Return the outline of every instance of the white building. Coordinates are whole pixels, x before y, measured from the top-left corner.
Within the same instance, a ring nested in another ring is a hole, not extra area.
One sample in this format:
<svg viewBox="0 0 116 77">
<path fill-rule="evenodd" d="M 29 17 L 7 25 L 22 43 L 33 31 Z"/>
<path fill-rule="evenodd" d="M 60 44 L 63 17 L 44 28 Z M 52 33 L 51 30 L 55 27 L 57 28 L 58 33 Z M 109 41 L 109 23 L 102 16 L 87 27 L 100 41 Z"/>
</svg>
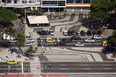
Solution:
<svg viewBox="0 0 116 77">
<path fill-rule="evenodd" d="M 1 4 L 2 7 L 11 8 L 23 8 L 28 7 L 32 9 L 42 8 L 47 10 L 48 11 L 54 11 L 52 10 L 61 11 L 66 10 L 68 12 L 77 12 L 82 11 L 80 12 L 84 11 L 82 12 L 87 11 L 88 13 L 90 5 L 90 3 L 93 1 L 91 0 L 2 0 L 0 4 Z"/>
</svg>

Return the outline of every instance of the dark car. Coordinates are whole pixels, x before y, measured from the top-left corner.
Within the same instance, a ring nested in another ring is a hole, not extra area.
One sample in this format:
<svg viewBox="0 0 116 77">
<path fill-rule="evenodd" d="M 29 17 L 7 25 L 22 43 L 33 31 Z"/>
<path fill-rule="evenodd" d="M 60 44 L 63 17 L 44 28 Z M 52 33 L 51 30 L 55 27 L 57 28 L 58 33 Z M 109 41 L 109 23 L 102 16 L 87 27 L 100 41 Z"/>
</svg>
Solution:
<svg viewBox="0 0 116 77">
<path fill-rule="evenodd" d="M 66 46 L 66 43 L 62 41 L 58 42 L 55 46 Z"/>
<path fill-rule="evenodd" d="M 49 44 L 43 41 L 43 42 L 40 43 L 41 46 L 48 46 Z"/>
<path fill-rule="evenodd" d="M 81 40 L 81 38 L 76 36 L 72 36 L 71 39 L 72 40 Z"/>
<path fill-rule="evenodd" d="M 68 31 L 68 34 L 69 36 L 72 35 L 72 31 Z"/>
<path fill-rule="evenodd" d="M 49 31 L 43 30 L 42 33 L 43 31 L 44 35 L 49 35 Z"/>
<path fill-rule="evenodd" d="M 75 30 L 72 30 L 72 35 L 76 35 L 76 34 Z"/>
<path fill-rule="evenodd" d="M 86 35 L 84 30 L 83 30 L 79 33 L 83 36 L 85 36 Z"/>
<path fill-rule="evenodd" d="M 88 36 L 91 36 L 91 31 L 88 31 L 86 32 Z"/>
<path fill-rule="evenodd" d="M 98 36 L 99 35 L 102 35 L 102 31 L 98 30 L 100 31 L 97 31 Z"/>
<path fill-rule="evenodd" d="M 93 35 L 97 35 L 97 32 L 95 31 L 92 32 Z"/>
<path fill-rule="evenodd" d="M 41 31 L 36 32 L 40 35 L 44 35 L 44 33 L 45 32 Z"/>
<path fill-rule="evenodd" d="M 68 38 L 63 38 L 62 41 L 66 43 L 70 43 L 72 41 Z"/>
</svg>

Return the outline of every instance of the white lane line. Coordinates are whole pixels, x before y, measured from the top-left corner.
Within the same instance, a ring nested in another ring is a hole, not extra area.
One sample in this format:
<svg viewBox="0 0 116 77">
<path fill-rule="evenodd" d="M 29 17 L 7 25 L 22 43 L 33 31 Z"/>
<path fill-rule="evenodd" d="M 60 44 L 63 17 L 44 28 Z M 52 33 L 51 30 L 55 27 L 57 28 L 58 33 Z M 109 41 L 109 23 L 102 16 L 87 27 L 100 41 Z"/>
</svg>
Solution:
<svg viewBox="0 0 116 77">
<path fill-rule="evenodd" d="M 22 75 L 24 73 L 23 66 L 23 61 L 22 64 Z"/>
</svg>

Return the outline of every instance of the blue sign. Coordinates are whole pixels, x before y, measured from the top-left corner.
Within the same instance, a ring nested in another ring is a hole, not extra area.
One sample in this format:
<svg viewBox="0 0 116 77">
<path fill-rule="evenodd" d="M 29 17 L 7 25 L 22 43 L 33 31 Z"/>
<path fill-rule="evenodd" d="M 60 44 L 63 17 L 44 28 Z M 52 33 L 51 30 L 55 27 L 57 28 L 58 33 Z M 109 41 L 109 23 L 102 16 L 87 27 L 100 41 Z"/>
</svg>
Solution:
<svg viewBox="0 0 116 77">
<path fill-rule="evenodd" d="M 41 6 L 58 6 L 58 4 L 44 4 Z"/>
</svg>

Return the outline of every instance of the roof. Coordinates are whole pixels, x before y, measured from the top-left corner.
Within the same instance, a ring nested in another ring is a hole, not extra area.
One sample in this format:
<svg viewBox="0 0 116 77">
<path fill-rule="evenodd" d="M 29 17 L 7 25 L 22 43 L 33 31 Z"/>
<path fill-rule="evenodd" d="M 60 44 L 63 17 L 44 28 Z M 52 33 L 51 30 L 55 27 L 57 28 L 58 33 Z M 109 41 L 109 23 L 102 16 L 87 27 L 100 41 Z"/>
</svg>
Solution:
<svg viewBox="0 0 116 77">
<path fill-rule="evenodd" d="M 3 36 L 4 41 L 5 39 L 8 40 L 12 39 L 11 40 L 15 39 L 15 37 L 10 37 L 10 35 L 9 35 L 5 33 L 4 32 Z"/>
<path fill-rule="evenodd" d="M 49 22 L 47 16 L 27 16 L 28 20 L 30 24 L 48 24 Z"/>
</svg>

